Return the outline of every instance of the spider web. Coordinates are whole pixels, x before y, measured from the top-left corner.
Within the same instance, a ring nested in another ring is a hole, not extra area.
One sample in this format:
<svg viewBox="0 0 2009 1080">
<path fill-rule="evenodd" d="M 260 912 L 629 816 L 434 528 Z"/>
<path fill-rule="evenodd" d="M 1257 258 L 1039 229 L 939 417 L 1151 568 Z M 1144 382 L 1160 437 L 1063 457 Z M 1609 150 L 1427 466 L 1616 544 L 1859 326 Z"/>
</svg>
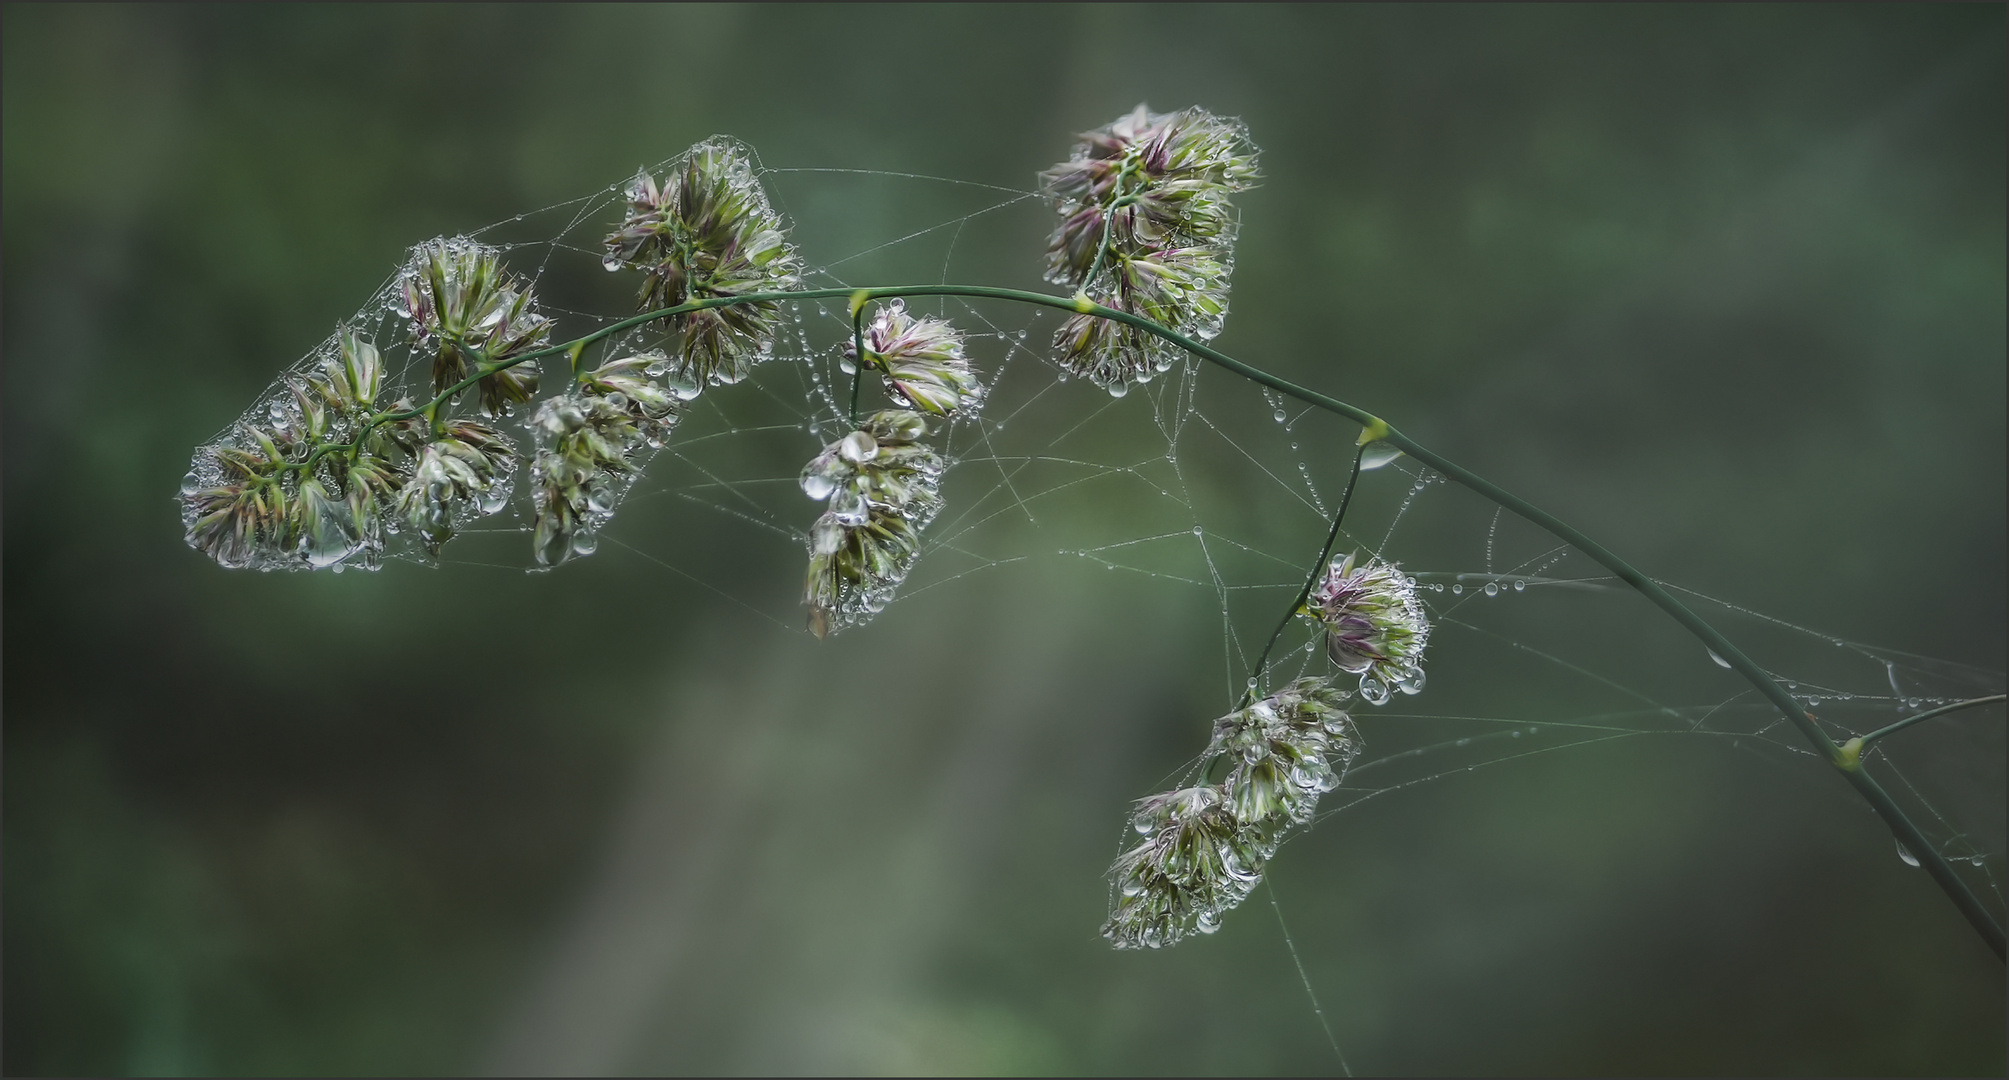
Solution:
<svg viewBox="0 0 2009 1080">
<path fill-rule="evenodd" d="M 944 506 L 898 599 L 967 588 L 974 579 L 1095 567 L 1106 575 L 1180 593 L 1211 617 L 1217 711 L 1229 711 L 1249 684 L 1252 665 L 1313 564 L 1347 479 L 1357 427 L 1191 359 L 1119 398 L 1067 376 L 1046 355 L 1056 317 L 1021 305 L 945 297 L 907 300 L 910 309 L 953 322 L 990 391 L 982 412 L 934 434 L 947 461 Z M 1623 740 L 1712 739 L 1755 757 L 1822 764 L 1778 710 L 1601 566 L 1562 542 L 1404 457 L 1361 474 L 1334 552 L 1396 563 L 1417 582 L 1432 625 L 1427 688 L 1377 707 L 1355 700 L 1365 748 L 1307 833 L 1368 804 L 1413 796 L 1465 774 Z M 596 558 L 689 580 L 770 621 L 801 626 L 800 583 L 809 527 L 818 511 L 797 486 L 802 464 L 849 429 L 851 381 L 836 364 L 851 323 L 843 301 L 792 304 L 773 356 L 742 384 L 706 389 L 621 504 Z M 1046 202 L 1033 190 L 874 170 L 762 169 L 777 207 L 797 218 L 809 288 L 996 279 L 959 259 L 965 237 L 1001 222 L 1029 239 Z M 2004 674 L 1846 639 L 1663 582 L 1764 664 L 1838 742 L 1925 709 L 2002 691 Z M 2004 904 L 2003 723 L 2000 704 L 1933 721 L 1938 726 L 1880 744 L 1867 764 L 1959 872 L 1999 913 Z M 502 249 L 512 272 L 531 280 L 564 341 L 629 311 L 628 279 L 601 271 L 599 240 L 621 216 L 622 184 L 483 228 L 473 238 Z M 437 561 L 446 566 L 529 567 L 529 501 L 520 489 L 509 510 L 465 525 Z M 404 346 L 393 275 L 351 323 L 376 337 L 401 386 L 423 387 L 426 361 Z M 1294 624 L 1280 638 L 1267 684 L 1331 672 L 1317 635 Z M 918 220 L 869 235 L 889 223 L 844 221 L 856 185 L 892 185 Z M 1287 929 L 1295 971 L 1342 1067 L 1345 1058 Z M 656 344 L 634 331 L 590 351 L 582 367 Z M 1528 693 L 1506 703 L 1486 690 L 1507 670 Z M 1254 920 L 1270 905 L 1281 928 L 1287 912 L 1272 893 L 1233 917 Z M 1161 789 L 1198 772 L 1198 754 L 1166 773 Z M 546 394 L 567 377 L 562 357 L 544 367 Z M 284 403 L 281 382 L 249 414 Z M 868 383 L 861 412 L 885 406 Z M 301 360 L 302 372 L 328 354 L 330 343 Z M 831 236 L 805 235 L 803 224 L 821 221 Z M 877 620 L 901 619 L 897 600 Z"/>
</svg>

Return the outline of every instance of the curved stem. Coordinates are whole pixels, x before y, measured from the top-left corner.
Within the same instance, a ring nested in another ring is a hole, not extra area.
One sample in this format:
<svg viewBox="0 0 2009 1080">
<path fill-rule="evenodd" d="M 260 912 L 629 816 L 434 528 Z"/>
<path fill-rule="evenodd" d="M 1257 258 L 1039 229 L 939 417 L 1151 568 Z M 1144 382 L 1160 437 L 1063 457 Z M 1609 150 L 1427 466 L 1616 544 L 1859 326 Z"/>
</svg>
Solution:
<svg viewBox="0 0 2009 1080">
<path fill-rule="evenodd" d="M 1825 760 L 1835 766 L 1922 865 L 1999 958 L 2009 956 L 2003 930 L 1965 882 L 1883 788 L 1861 768 L 1859 755 L 1847 754 L 1819 727 L 1809 712 L 1739 648 L 1650 577 L 1567 523 L 1416 442 L 1367 410 L 1317 392 L 1251 366 L 1176 331 L 1136 315 L 1095 304 L 1083 295 L 1067 298 L 1022 290 L 985 286 L 932 284 L 868 288 L 835 288 L 755 293 L 706 299 L 642 313 L 615 322 L 572 341 L 510 357 L 444 391 L 424 408 L 373 418 L 357 436 L 358 443 L 378 424 L 416 416 L 491 373 L 584 346 L 629 328 L 679 314 L 736 304 L 849 298 L 855 307 L 875 299 L 920 296 L 945 296 L 1012 301 L 1121 322 L 1171 342 L 1191 354 L 1321 410 L 1349 419 L 1364 426 L 1362 443 L 1382 439 L 1448 478 L 1553 534 L 1589 556 L 1674 619 L 1740 674 L 1792 724 Z M 301 467 L 310 466 L 322 453 L 350 446 L 334 443 L 316 450 Z"/>
<path fill-rule="evenodd" d="M 1325 572 L 1329 558 L 1360 473 L 1362 460 L 1368 444 L 1363 442 L 1357 445 L 1348 480 L 1327 537 L 1312 570 L 1299 594 L 1283 616 L 1251 670 L 1250 686 L 1244 695 L 1242 706 L 1246 708 L 1258 689 L 1257 683 L 1265 673 L 1267 661 L 1282 632 L 1305 604 L 1311 591 Z"/>
<path fill-rule="evenodd" d="M 1858 745 L 1859 750 L 1866 750 L 1876 741 L 1923 721 L 1966 709 L 2009 700 L 2009 695 L 1997 694 L 1957 702 L 1919 713 L 1851 741 Z"/>
</svg>

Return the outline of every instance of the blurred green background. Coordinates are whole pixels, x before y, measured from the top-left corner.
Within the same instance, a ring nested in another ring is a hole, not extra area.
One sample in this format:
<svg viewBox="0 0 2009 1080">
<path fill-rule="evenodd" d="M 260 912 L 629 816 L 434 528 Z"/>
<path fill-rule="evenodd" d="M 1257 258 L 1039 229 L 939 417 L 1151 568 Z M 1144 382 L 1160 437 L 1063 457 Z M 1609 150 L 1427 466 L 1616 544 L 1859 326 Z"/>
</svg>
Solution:
<svg viewBox="0 0 2009 1080">
<path fill-rule="evenodd" d="M 1337 1068 L 1263 893 L 1216 935 L 1158 955 L 1113 954 L 1099 938 L 1107 860 L 1125 806 L 1197 750 L 1223 698 L 1216 604 L 1054 558 L 969 577 L 892 607 L 873 627 L 819 644 L 791 627 L 799 563 L 741 554 L 734 538 L 656 539 L 642 515 L 613 535 L 709 577 L 716 592 L 615 548 L 552 576 L 394 564 L 375 576 L 229 574 L 183 546 L 173 495 L 191 452 L 369 296 L 414 243 L 591 192 L 716 131 L 747 140 L 770 166 L 904 171 L 1016 186 L 1137 101 L 1242 116 L 1262 149 L 1266 184 L 1246 196 L 1227 351 L 1365 406 L 1607 542 L 1652 574 L 1833 635 L 2001 671 L 2004 656 L 2005 44 L 2003 9 L 1987 6 L 52 6 L 4 8 L 5 706 L 5 1070 L 11 1073 L 849 1072 L 1320 1073 Z M 1703 737 L 1590 746 L 1376 797 L 1287 848 L 1271 876 L 1304 970 L 1359 1073 L 2003 1073 L 2004 969 L 1840 782 L 1801 758 L 1738 753 Z M 811 263 L 897 237 L 921 188 L 792 177 L 783 195 Z M 958 241 L 959 277 L 1034 286 L 1045 215 L 1029 203 Z M 1507 715 L 1563 710 L 1512 665 L 1460 669 L 1443 651 L 1428 693 Z M 1980 747 L 1952 800 L 1983 825 L 2003 818 L 1999 710 L 1921 740 Z M 1652 617 L 1612 603 L 1626 619 L 1591 631 L 1663 678 L 1699 656 Z M 782 628 L 721 595 L 779 597 Z M 1400 737 L 1364 722 L 1370 750 Z"/>
</svg>

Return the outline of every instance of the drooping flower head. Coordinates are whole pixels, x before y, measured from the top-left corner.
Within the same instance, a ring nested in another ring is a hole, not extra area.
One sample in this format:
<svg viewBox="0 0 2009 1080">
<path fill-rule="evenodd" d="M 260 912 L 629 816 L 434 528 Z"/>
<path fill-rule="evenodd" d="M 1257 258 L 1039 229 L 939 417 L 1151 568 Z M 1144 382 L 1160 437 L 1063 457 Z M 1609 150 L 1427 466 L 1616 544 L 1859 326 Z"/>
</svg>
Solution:
<svg viewBox="0 0 2009 1080">
<path fill-rule="evenodd" d="M 754 173 L 750 151 L 734 140 L 718 136 L 693 146 L 660 184 L 645 170 L 626 191 L 629 209 L 621 226 L 604 240 L 607 270 L 634 269 L 644 274 L 638 297 L 640 310 L 654 310 L 702 300 L 791 290 L 798 282 L 802 261 L 786 240 L 784 222 L 772 208 Z M 698 385 L 740 382 L 770 350 L 780 313 L 777 302 L 758 301 L 704 309 L 675 316 L 671 322 L 681 333 L 678 362 L 680 372 Z"/>
<path fill-rule="evenodd" d="M 455 420 L 443 424 L 437 436 L 426 442 L 419 453 L 410 479 L 396 497 L 396 511 L 432 554 L 436 554 L 465 518 L 496 513 L 508 501 L 519 459 L 514 443 L 493 428 L 472 420 Z"/>
<path fill-rule="evenodd" d="M 963 353 L 963 335 L 946 322 L 909 316 L 902 301 L 895 300 L 881 305 L 863 331 L 864 367 L 881 373 L 888 392 L 904 400 L 913 409 L 939 416 L 981 407 L 984 391 Z M 847 342 L 844 348 L 845 370 L 855 370 L 859 362 L 856 343 Z"/>
<path fill-rule="evenodd" d="M 1157 948 L 1173 945 L 1191 933 L 1214 933 L 1225 913 L 1240 903 L 1260 880 L 1265 856 L 1229 811 L 1222 786 L 1209 785 L 1164 792 L 1139 801 L 1131 823 L 1144 840 L 1118 857 L 1111 871 L 1116 890 L 1114 908 L 1101 933 L 1118 948 Z"/>
<path fill-rule="evenodd" d="M 400 281 L 403 314 L 412 321 L 412 332 L 422 348 L 433 350 L 432 380 L 435 393 L 442 392 L 484 368 L 547 345 L 553 322 L 536 311 L 531 288 L 506 274 L 497 249 L 463 238 L 434 240 L 416 247 Z M 539 373 L 533 361 L 485 374 L 478 383 L 481 407 L 492 416 L 502 417 L 511 403 L 528 402 L 537 392 Z"/>
<path fill-rule="evenodd" d="M 1423 687 L 1422 657 L 1429 637 L 1429 624 L 1412 580 L 1391 565 L 1374 560 L 1357 567 L 1354 554 L 1333 561 L 1327 573 L 1309 595 L 1303 613 L 1325 629 L 1328 657 L 1343 671 L 1360 675 L 1362 697 L 1376 705 L 1386 701 L 1392 688 L 1413 694 Z"/>
<path fill-rule="evenodd" d="M 640 466 L 642 457 L 665 444 L 680 417 L 686 394 L 696 393 L 689 387 L 681 395 L 660 381 L 670 365 L 661 351 L 612 360 L 581 376 L 573 390 L 541 405 L 531 423 L 540 449 L 531 463 L 536 523 L 533 534 L 534 554 L 540 566 L 553 566 L 597 549 L 596 531 L 609 520 Z"/>
<path fill-rule="evenodd" d="M 1358 736 L 1347 713 L 1341 707 L 1349 693 L 1331 687 L 1327 679 L 1305 678 L 1217 721 L 1209 753 L 1223 755 L 1232 763 L 1224 784 L 1229 806 L 1237 821 L 1272 845 L 1289 826 L 1309 823 L 1320 795 L 1335 788 L 1359 749 Z"/>
<path fill-rule="evenodd" d="M 1202 342 L 1217 335 L 1225 318 L 1236 219 L 1228 196 L 1252 185 L 1257 177 L 1254 150 L 1241 123 L 1194 108 L 1171 114 L 1154 114 L 1141 104 L 1134 112 L 1097 131 L 1084 134 L 1070 159 L 1040 175 L 1061 219 L 1048 244 L 1046 280 L 1073 288 L 1099 305 L 1140 317 Z M 1082 314 L 1071 316 L 1054 336 L 1062 366 L 1118 395 L 1168 369 L 1179 355 L 1179 348 L 1137 327 Z"/>
<path fill-rule="evenodd" d="M 912 410 L 886 410 L 867 416 L 860 428 L 831 444 L 805 467 L 800 483 L 807 496 L 828 502 L 828 510 L 817 519 L 809 533 L 810 557 L 805 587 L 810 629 L 818 636 L 868 620 L 887 604 L 919 555 L 919 534 L 940 509 L 938 486 L 945 463 L 919 440 L 928 431 L 925 418 Z"/>
<path fill-rule="evenodd" d="M 1204 776 L 1225 760 L 1228 768 L 1222 782 L 1156 794 L 1140 801 L 1132 823 L 1145 840 L 1119 857 L 1110 870 L 1116 893 L 1111 915 L 1102 932 L 1119 948 L 1170 946 L 1191 932 L 1213 933 L 1224 915 L 1250 895 L 1289 828 L 1311 822 L 1319 797 L 1336 786 L 1359 750 L 1359 739 L 1347 714 L 1340 707 L 1348 695 L 1324 679 L 1306 678 L 1217 720 L 1202 770 Z"/>
</svg>

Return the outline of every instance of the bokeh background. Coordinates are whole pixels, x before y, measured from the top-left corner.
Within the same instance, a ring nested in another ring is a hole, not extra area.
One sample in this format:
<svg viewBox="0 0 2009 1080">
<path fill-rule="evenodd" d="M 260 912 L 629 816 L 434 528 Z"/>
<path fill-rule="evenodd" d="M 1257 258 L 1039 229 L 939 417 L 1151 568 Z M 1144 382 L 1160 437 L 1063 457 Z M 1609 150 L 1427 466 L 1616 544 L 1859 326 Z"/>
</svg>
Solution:
<svg viewBox="0 0 2009 1080">
<path fill-rule="evenodd" d="M 855 1072 L 1322 1073 L 1338 1067 L 1264 895 L 1216 935 L 1158 955 L 1115 954 L 1094 934 L 1123 807 L 1194 753 L 1224 698 L 1216 602 L 1051 557 L 970 576 L 895 606 L 872 627 L 819 644 L 792 627 L 797 562 L 642 513 L 613 533 L 703 583 L 616 546 L 552 575 L 394 564 L 375 576 L 229 574 L 183 546 L 173 495 L 190 453 L 377 288 L 411 244 L 594 191 L 715 131 L 740 136 L 772 166 L 903 171 L 1024 187 L 1082 131 L 1143 102 L 1243 116 L 1264 152 L 1265 186 L 1247 195 L 1227 350 L 1365 406 L 1599 537 L 1654 575 L 1832 635 L 1998 672 L 2004 658 L 2005 26 L 1999 6 L 169 6 L 6 5 L 4 22 L 5 694 L 5 1070 L 11 1073 Z M 1806 760 L 1699 737 L 1606 742 L 1390 792 L 1319 826 L 1270 875 L 1304 971 L 1353 1070 L 1366 1073 L 2002 1074 L 2004 969 L 1842 784 Z M 812 263 L 894 238 L 936 189 L 838 176 L 780 191 Z M 1960 759 L 1924 792 L 1985 833 L 2004 817 L 1999 708 L 1915 737 Z M 1735 692 L 1651 616 L 1610 604 L 1612 622 L 1579 630 L 1690 704 Z M 1428 693 L 1503 715 L 1568 715 L 1521 666 L 1441 654 Z M 981 283 L 1033 286 L 1045 212 L 1029 203 L 959 241 L 958 270 Z"/>
</svg>

